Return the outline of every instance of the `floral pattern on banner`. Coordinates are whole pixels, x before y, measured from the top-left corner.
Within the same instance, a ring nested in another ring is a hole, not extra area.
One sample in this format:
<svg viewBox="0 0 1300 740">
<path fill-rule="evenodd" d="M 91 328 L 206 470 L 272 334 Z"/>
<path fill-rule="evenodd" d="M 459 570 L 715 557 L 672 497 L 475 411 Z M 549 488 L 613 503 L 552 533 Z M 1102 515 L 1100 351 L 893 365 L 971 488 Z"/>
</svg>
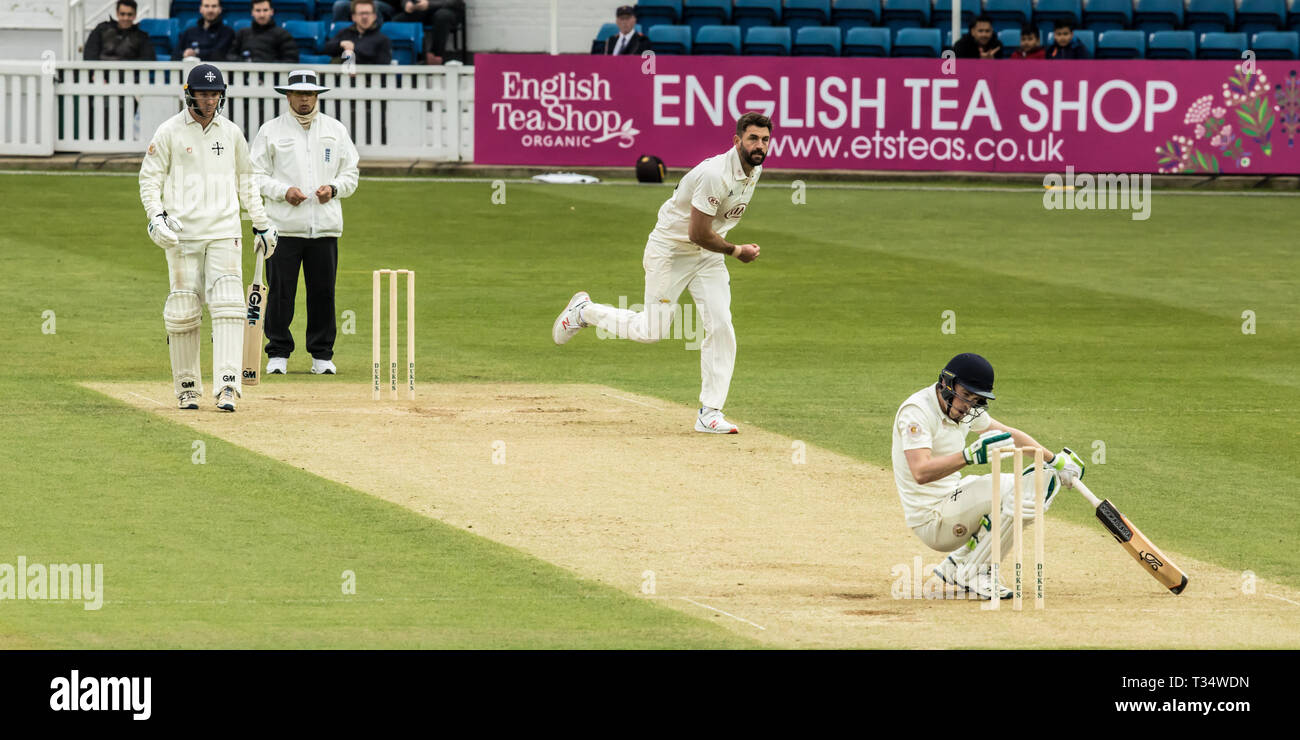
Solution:
<svg viewBox="0 0 1300 740">
<path fill-rule="evenodd" d="M 1183 124 L 1192 127 L 1190 135 L 1174 135 L 1154 151 L 1158 156 L 1158 172 L 1162 174 L 1179 173 L 1220 173 L 1229 167 L 1241 172 L 1250 169 L 1254 150 L 1266 158 L 1273 154 L 1272 129 L 1279 120 L 1289 148 L 1294 147 L 1297 130 L 1300 126 L 1300 89 L 1297 85 L 1296 71 L 1292 70 L 1286 83 L 1270 88 L 1266 75 L 1253 69 L 1247 72 L 1238 64 L 1222 87 L 1222 103 L 1216 106 L 1214 95 L 1205 95 L 1195 100 L 1185 113 Z M 1277 93 L 1277 104 L 1270 95 L 1274 88 Z"/>
</svg>

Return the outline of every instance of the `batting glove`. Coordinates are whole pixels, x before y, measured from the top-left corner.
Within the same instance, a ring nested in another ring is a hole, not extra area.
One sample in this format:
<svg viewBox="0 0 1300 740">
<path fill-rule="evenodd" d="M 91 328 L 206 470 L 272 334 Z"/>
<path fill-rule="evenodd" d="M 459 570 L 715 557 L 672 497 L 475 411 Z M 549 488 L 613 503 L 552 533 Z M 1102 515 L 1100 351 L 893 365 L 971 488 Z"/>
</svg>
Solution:
<svg viewBox="0 0 1300 740">
<path fill-rule="evenodd" d="M 177 246 L 179 242 L 177 232 L 182 231 L 182 225 L 178 220 L 170 216 L 164 211 L 154 216 L 149 222 L 147 229 L 149 237 L 160 247 L 164 249 Z"/>
<path fill-rule="evenodd" d="M 988 464 L 990 452 L 996 449 L 1013 445 L 1012 435 L 1008 432 L 1002 431 L 989 431 L 984 433 L 974 442 L 963 450 L 963 456 L 967 465 L 976 464 Z"/>
<path fill-rule="evenodd" d="M 254 243 L 255 250 L 260 250 L 264 252 L 264 257 L 269 258 L 272 256 L 278 243 L 278 232 L 269 224 L 264 228 L 253 227 Z"/>
<path fill-rule="evenodd" d="M 1051 465 L 1055 471 L 1058 479 L 1064 487 L 1072 488 L 1075 481 L 1081 479 L 1084 474 L 1084 463 L 1078 455 L 1068 448 L 1063 448 L 1061 452 L 1057 453 Z"/>
</svg>

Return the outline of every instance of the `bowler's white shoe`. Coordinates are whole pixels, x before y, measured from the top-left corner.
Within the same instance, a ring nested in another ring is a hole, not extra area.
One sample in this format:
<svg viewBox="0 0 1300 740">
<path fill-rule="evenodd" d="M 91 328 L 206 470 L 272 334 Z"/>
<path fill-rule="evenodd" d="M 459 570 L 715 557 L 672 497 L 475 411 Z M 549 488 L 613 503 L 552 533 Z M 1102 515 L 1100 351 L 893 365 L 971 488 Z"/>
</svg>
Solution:
<svg viewBox="0 0 1300 740">
<path fill-rule="evenodd" d="M 266 370 L 266 374 L 278 374 L 282 375 L 286 374 L 287 368 L 287 358 L 283 357 L 272 357 L 268 359 Z"/>
<path fill-rule="evenodd" d="M 581 311 L 584 306 L 590 303 L 589 295 L 583 291 L 579 291 L 571 299 L 566 307 L 559 315 L 553 324 L 553 340 L 558 345 L 562 345 L 570 341 L 583 328 L 589 325 L 581 319 Z"/>
<path fill-rule="evenodd" d="M 738 427 L 725 419 L 721 411 L 717 409 L 702 407 L 695 423 L 695 431 L 699 432 L 719 434 L 735 434 L 739 432 Z"/>
<path fill-rule="evenodd" d="M 193 390 L 184 390 L 178 394 L 178 407 L 182 410 L 195 410 L 199 408 L 200 393 Z"/>
<path fill-rule="evenodd" d="M 235 407 L 237 395 L 235 389 L 231 386 L 223 386 L 217 396 L 216 405 L 219 410 L 231 412 L 235 411 Z"/>
<path fill-rule="evenodd" d="M 955 580 L 957 586 L 963 587 L 975 594 L 979 599 L 991 600 L 996 589 L 1000 600 L 1010 599 L 1014 593 L 1008 588 L 999 583 L 995 586 L 988 566 L 983 566 L 973 579 L 963 578 L 961 573 Z"/>
<path fill-rule="evenodd" d="M 314 374 L 327 374 L 332 375 L 336 374 L 336 368 L 334 364 L 331 360 L 325 360 L 313 358 L 311 372 Z"/>
</svg>

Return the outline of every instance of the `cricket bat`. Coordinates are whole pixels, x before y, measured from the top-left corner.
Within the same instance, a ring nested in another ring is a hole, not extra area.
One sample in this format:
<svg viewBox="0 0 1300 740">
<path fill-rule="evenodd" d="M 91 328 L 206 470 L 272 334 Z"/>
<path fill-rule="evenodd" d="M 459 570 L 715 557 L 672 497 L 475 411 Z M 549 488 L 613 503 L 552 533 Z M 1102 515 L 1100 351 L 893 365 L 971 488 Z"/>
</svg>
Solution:
<svg viewBox="0 0 1300 740">
<path fill-rule="evenodd" d="M 1075 480 L 1074 486 L 1090 503 L 1094 507 L 1097 517 L 1122 547 L 1126 550 L 1165 587 L 1175 595 L 1180 594 L 1188 583 L 1188 576 L 1168 559 L 1153 543 L 1107 500 L 1100 500 L 1079 480 Z"/>
<path fill-rule="evenodd" d="M 246 322 L 243 346 L 243 367 L 242 374 L 243 384 L 251 386 L 258 384 L 261 373 L 261 363 L 263 328 L 263 315 L 268 289 L 264 279 L 264 258 L 259 251 L 256 255 L 255 277 L 248 288 Z"/>
</svg>

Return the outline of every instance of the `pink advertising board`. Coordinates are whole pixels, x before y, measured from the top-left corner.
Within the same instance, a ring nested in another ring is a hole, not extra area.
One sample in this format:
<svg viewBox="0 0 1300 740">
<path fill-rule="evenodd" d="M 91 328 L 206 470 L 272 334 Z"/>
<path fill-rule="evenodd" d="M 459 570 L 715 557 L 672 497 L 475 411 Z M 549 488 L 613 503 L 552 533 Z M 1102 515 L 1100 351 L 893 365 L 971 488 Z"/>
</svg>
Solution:
<svg viewBox="0 0 1300 740">
<path fill-rule="evenodd" d="M 631 167 L 640 154 L 656 154 L 671 168 L 687 167 L 730 146 L 735 118 L 752 109 L 774 116 L 773 144 L 767 167 L 798 169 L 935 170 L 1026 172 L 1061 172 L 1068 165 L 1079 171 L 1138 173 L 1298 174 L 1300 165 L 1300 61 L 1247 62 L 1245 75 L 1239 61 L 1055 61 L 657 56 L 651 59 L 569 55 L 479 55 L 475 57 L 475 163 L 486 164 Z"/>
</svg>

